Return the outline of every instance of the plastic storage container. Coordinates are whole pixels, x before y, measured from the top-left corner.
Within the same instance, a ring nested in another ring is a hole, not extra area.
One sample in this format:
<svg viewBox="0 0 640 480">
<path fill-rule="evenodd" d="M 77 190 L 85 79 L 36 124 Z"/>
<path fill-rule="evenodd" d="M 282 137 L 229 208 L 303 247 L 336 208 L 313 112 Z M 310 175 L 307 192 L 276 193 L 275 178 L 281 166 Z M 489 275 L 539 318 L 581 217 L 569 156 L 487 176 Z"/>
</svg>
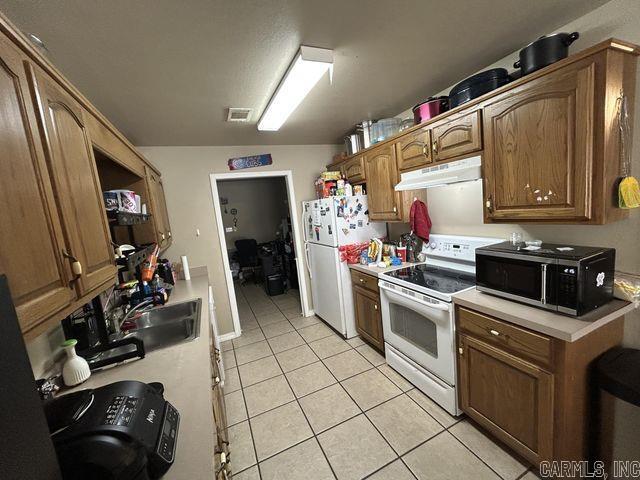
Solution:
<svg viewBox="0 0 640 480">
<path fill-rule="evenodd" d="M 377 143 L 382 141 L 398 133 L 400 129 L 402 122 L 401 118 L 388 118 L 384 119 L 381 119 L 371 125 L 371 143 Z"/>
</svg>

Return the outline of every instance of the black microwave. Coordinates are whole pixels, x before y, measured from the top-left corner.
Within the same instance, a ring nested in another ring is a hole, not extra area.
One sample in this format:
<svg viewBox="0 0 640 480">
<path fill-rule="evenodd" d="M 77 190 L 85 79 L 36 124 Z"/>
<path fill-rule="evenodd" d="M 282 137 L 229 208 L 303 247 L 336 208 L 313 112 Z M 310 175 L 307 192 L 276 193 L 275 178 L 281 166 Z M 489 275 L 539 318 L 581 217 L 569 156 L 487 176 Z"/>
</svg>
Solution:
<svg viewBox="0 0 640 480">
<path fill-rule="evenodd" d="M 541 308 L 573 316 L 581 316 L 611 301 L 613 297 L 613 284 L 615 265 L 615 249 L 607 248 L 548 244 L 544 243 L 538 247 L 527 247 L 524 243 L 515 245 L 509 241 L 476 249 L 476 284 L 478 290 Z"/>
</svg>

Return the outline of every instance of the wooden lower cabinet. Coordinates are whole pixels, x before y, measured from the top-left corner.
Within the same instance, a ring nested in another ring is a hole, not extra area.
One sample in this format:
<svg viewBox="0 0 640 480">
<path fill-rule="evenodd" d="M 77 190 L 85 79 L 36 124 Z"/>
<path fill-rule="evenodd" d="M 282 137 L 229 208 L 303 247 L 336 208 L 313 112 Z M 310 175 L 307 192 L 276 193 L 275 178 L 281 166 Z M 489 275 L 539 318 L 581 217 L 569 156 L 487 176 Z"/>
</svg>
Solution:
<svg viewBox="0 0 640 480">
<path fill-rule="evenodd" d="M 384 351 L 384 340 L 383 333 L 379 290 L 377 284 L 377 278 L 369 275 L 352 270 L 351 274 L 353 287 L 354 310 L 356 325 L 356 330 L 362 338 L 380 351 Z"/>
<path fill-rule="evenodd" d="M 497 439 L 534 465 L 546 460 L 586 460 L 589 456 L 590 424 L 594 415 L 591 409 L 591 381 L 589 373 L 594 361 L 604 352 L 621 343 L 623 331 L 623 318 L 618 319 L 573 342 L 567 342 L 539 334 L 488 315 L 457 305 L 456 309 L 458 388 L 460 409 Z"/>
<path fill-rule="evenodd" d="M 525 458 L 534 463 L 551 458 L 553 443 L 553 375 L 530 363 L 481 341 L 466 335 L 459 335 L 459 347 L 463 352 L 459 353 L 460 399 L 460 408 L 473 419 Z"/>
</svg>

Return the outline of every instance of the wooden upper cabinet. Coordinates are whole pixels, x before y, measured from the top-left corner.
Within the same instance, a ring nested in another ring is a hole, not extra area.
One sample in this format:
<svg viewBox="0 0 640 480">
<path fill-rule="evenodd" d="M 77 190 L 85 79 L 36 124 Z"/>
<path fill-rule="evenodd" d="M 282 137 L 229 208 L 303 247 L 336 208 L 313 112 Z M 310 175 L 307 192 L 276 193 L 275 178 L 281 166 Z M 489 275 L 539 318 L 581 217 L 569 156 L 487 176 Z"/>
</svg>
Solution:
<svg viewBox="0 0 640 480">
<path fill-rule="evenodd" d="M 38 105 L 42 135 L 45 140 L 45 152 L 67 242 L 66 261 L 70 264 L 78 261 L 83 271 L 73 277 L 79 295 L 83 295 L 115 279 L 116 270 L 102 193 L 91 143 L 83 118 L 83 109 L 72 97 L 50 78 L 29 65 L 34 90 Z"/>
<path fill-rule="evenodd" d="M 162 250 L 168 247 L 170 242 L 168 219 L 166 211 L 166 205 L 163 188 L 159 176 L 155 171 L 148 167 L 146 167 L 147 190 L 150 198 L 152 219 L 154 223 L 156 231 L 156 237 L 157 243 Z"/>
<path fill-rule="evenodd" d="M 551 459 L 553 454 L 553 408 L 554 402 L 553 375 L 535 365 L 466 334 L 459 334 L 459 346 L 458 359 L 460 408 L 475 421 L 532 463 L 537 464 L 541 461 Z"/>
<path fill-rule="evenodd" d="M 484 106 L 485 150 L 484 154 L 485 216 L 491 220 L 589 220 L 591 213 L 591 192 L 594 128 L 595 64 L 588 60 L 542 77 L 497 97 Z"/>
<path fill-rule="evenodd" d="M 401 137 L 396 144 L 396 152 L 399 171 L 408 171 L 424 167 L 433 161 L 432 154 L 431 130 L 424 128 Z"/>
<path fill-rule="evenodd" d="M 475 110 L 449 119 L 432 127 L 432 131 L 433 143 L 432 142 L 433 157 L 435 161 L 441 161 L 464 155 L 470 154 L 482 150 L 481 114 L 480 110 Z"/>
<path fill-rule="evenodd" d="M 344 175 L 349 182 L 353 184 L 362 183 L 366 180 L 364 164 L 364 156 L 358 156 L 347 161 L 343 163 L 342 171 Z"/>
<path fill-rule="evenodd" d="M 395 147 L 392 143 L 388 143 L 372 149 L 364 154 L 365 172 L 367 184 L 369 219 L 376 221 L 395 221 L 402 220 L 402 195 L 394 190 L 399 178 Z"/>
<path fill-rule="evenodd" d="M 35 110 L 31 101 L 23 62 L 25 58 L 4 37 L 0 36 L 0 101 L 2 108 L 0 119 L 0 149 L 4 158 L 0 163 L 0 250 L 0 272 L 7 276 L 22 331 L 26 331 L 70 304 L 76 297 L 75 291 L 69 285 L 71 274 L 62 258 L 64 243 L 61 227 L 37 129 Z"/>
<path fill-rule="evenodd" d="M 160 205 L 161 212 L 163 216 L 163 222 L 165 230 L 166 236 L 166 248 L 170 245 L 172 241 L 172 235 L 171 228 L 169 220 L 168 211 L 163 183 L 161 178 L 158 183 L 158 193 Z"/>
</svg>

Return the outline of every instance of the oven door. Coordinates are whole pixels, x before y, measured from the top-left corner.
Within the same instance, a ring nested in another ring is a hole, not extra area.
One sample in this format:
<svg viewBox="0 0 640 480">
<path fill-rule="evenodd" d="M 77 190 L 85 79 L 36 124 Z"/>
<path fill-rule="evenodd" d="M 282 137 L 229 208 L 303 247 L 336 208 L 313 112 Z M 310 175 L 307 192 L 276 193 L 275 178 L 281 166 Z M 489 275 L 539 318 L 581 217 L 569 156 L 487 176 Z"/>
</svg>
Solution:
<svg viewBox="0 0 640 480">
<path fill-rule="evenodd" d="M 555 286 L 556 268 L 556 262 L 549 258 L 498 252 L 484 252 L 476 251 L 476 283 L 478 290 L 498 295 L 503 297 L 552 310 L 557 310 L 557 299 Z"/>
<path fill-rule="evenodd" d="M 380 282 L 381 304 L 384 336 L 385 342 L 391 345 L 412 360 L 450 385 L 455 385 L 454 350 L 454 331 L 452 309 L 451 304 L 384 282 Z"/>
</svg>

